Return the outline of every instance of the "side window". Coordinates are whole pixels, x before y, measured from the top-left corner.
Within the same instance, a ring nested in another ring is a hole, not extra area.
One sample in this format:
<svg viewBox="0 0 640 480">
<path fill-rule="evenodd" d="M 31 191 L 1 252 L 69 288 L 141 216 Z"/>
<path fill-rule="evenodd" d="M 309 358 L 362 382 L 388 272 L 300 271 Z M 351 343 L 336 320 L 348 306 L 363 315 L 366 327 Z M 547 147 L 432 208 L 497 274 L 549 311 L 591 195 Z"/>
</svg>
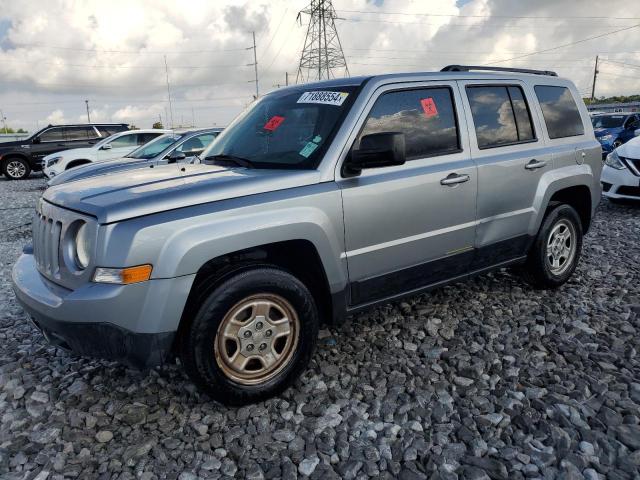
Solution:
<svg viewBox="0 0 640 480">
<path fill-rule="evenodd" d="M 60 142 L 64 141 L 63 128 L 51 128 L 39 135 L 39 137 L 41 142 Z"/>
<path fill-rule="evenodd" d="M 201 153 L 213 140 L 216 136 L 213 134 L 205 134 L 201 135 L 195 136 L 187 140 L 180 146 L 176 150 L 176 151 L 185 153 L 187 156 Z"/>
<path fill-rule="evenodd" d="M 122 135 L 108 143 L 114 148 L 134 147 L 138 145 L 137 142 L 137 134 L 130 134 L 126 135 Z"/>
<path fill-rule="evenodd" d="M 626 123 L 626 127 L 630 129 L 633 128 L 637 128 L 640 126 L 640 122 L 637 116 L 634 115 L 634 116 L 629 117 L 629 118 Z"/>
<path fill-rule="evenodd" d="M 65 140 L 70 141 L 78 141 L 91 139 L 96 138 L 95 131 L 90 127 L 66 127 L 64 130 Z"/>
<path fill-rule="evenodd" d="M 402 132 L 405 136 L 407 160 L 457 152 L 460 148 L 458 129 L 452 93 L 449 87 L 428 88 L 389 92 L 380 96 L 372 108 L 356 143 L 365 135 L 387 132 Z"/>
<path fill-rule="evenodd" d="M 467 86 L 467 94 L 475 127 L 478 145 L 480 149 L 497 147 L 535 140 L 535 136 L 528 106 L 521 88 L 517 86 L 494 86 Z"/>
<path fill-rule="evenodd" d="M 98 126 L 95 128 L 97 128 L 103 138 L 109 137 L 110 136 L 123 130 L 117 128 L 113 126 Z"/>
<path fill-rule="evenodd" d="M 550 138 L 554 139 L 575 136 L 584 134 L 584 127 L 580 113 L 573 97 L 569 89 L 565 87 L 539 85 L 534 88 L 539 101 Z"/>
<path fill-rule="evenodd" d="M 162 133 L 158 132 L 160 133 L 141 133 L 137 135 L 137 145 L 143 145 L 154 139 L 158 137 Z"/>
</svg>

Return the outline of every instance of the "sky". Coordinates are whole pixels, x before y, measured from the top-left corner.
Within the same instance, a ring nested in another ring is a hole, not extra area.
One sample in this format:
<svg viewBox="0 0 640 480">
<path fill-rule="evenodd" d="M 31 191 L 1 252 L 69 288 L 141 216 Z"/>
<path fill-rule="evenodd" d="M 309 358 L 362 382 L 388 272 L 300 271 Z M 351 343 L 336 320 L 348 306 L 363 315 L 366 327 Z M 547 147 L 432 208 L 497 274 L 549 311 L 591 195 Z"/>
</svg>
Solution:
<svg viewBox="0 0 640 480">
<path fill-rule="evenodd" d="M 99 0 L 31 0 L 27 2 L 0 0 L 0 106 L 8 126 L 33 131 L 48 124 L 86 122 L 86 99 L 89 103 L 92 121 L 123 122 L 146 128 L 161 119 L 165 126 L 172 125 L 225 126 L 254 99 L 255 92 L 252 32 L 255 32 L 260 96 L 286 82 L 295 81 L 309 17 L 300 13 L 311 0 L 215 0 Z M 333 0 L 338 17 L 336 23 L 350 75 L 436 70 L 448 64 L 486 64 L 553 70 L 575 82 L 582 95 L 590 97 L 595 57 L 601 56 L 595 96 L 640 94 L 640 2 L 625 0 L 428 0 Z M 172 102 L 168 105 L 167 70 Z"/>
</svg>

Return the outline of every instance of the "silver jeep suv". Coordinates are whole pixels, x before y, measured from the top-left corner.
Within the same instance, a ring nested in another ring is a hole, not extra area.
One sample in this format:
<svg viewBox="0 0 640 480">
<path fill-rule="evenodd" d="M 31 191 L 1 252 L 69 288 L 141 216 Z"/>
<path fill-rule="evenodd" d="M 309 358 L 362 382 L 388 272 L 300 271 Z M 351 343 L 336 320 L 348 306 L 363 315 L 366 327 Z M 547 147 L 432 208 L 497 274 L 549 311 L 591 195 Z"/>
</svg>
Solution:
<svg viewBox="0 0 640 480">
<path fill-rule="evenodd" d="M 227 404 L 243 404 L 273 396 L 290 385 L 303 372 L 314 351 L 320 323 L 337 322 L 356 311 L 508 265 L 520 265 L 533 286 L 558 288 L 573 274 L 600 195 L 601 151 L 584 105 L 574 85 L 550 72 L 451 66 L 440 72 L 349 78 L 280 89 L 261 98 L 236 119 L 202 155 L 203 164 L 161 166 L 82 180 L 48 189 L 38 205 L 33 224 L 33 243 L 14 265 L 13 280 L 18 299 L 50 342 L 79 354 L 119 360 L 142 368 L 163 363 L 177 355 L 194 382 L 216 399 Z"/>
</svg>

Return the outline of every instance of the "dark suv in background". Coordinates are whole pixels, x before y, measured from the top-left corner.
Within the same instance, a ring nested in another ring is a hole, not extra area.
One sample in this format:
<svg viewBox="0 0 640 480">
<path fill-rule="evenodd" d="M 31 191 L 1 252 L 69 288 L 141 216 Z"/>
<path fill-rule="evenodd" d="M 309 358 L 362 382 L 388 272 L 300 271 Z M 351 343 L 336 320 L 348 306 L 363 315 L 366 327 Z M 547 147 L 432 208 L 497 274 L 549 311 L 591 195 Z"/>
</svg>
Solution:
<svg viewBox="0 0 640 480">
<path fill-rule="evenodd" d="M 108 124 L 88 124 L 47 126 L 26 139 L 0 143 L 0 173 L 4 174 L 8 179 L 24 179 L 33 171 L 42 171 L 42 158 L 49 154 L 64 150 L 91 146 L 101 139 L 122 131 L 129 130 L 128 124 Z"/>
</svg>

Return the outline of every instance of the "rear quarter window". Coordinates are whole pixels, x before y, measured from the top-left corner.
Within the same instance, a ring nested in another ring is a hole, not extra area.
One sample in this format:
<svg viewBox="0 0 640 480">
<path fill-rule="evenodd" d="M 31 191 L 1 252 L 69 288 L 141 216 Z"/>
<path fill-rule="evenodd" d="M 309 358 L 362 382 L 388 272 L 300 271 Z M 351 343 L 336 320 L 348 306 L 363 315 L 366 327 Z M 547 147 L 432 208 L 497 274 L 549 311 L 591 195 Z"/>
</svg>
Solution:
<svg viewBox="0 0 640 480">
<path fill-rule="evenodd" d="M 536 85 L 535 92 L 541 107 L 550 139 L 555 139 L 583 135 L 584 133 L 584 128 L 581 116 L 576 103 L 569 89 L 565 87 L 556 86 Z"/>
</svg>

